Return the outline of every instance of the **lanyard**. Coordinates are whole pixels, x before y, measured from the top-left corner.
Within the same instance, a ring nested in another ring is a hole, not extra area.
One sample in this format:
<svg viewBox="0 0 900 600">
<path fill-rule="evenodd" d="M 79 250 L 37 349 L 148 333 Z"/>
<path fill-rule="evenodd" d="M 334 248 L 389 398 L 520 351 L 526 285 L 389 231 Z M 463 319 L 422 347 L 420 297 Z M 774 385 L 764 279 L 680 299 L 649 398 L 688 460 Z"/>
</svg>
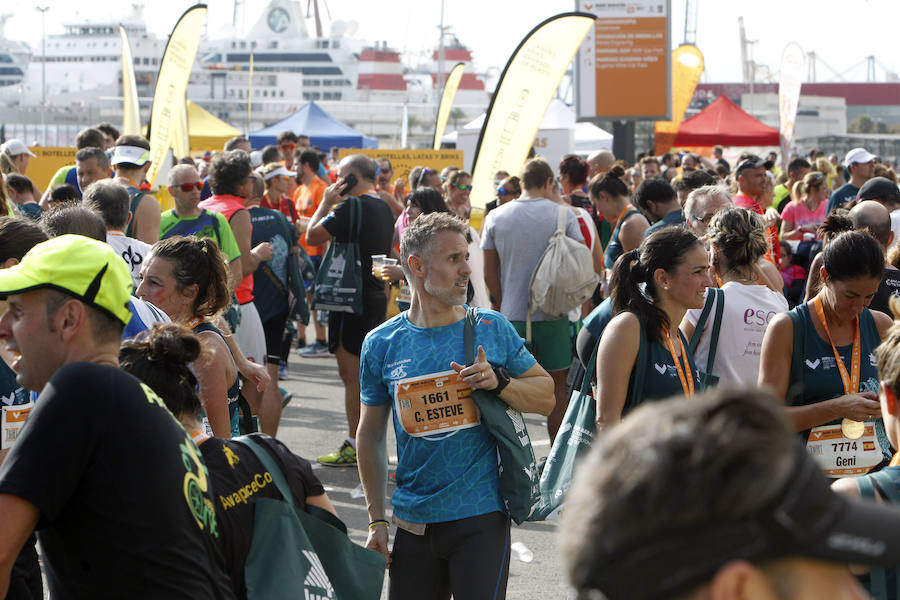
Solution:
<svg viewBox="0 0 900 600">
<path fill-rule="evenodd" d="M 681 352 L 681 360 L 677 355 L 673 344 L 669 334 L 668 328 L 664 328 L 663 333 L 665 337 L 667 346 L 670 352 L 684 392 L 686 396 L 690 398 L 694 396 L 694 384 L 693 375 L 683 342 L 679 333 L 678 340 Z"/>
<path fill-rule="evenodd" d="M 208 439 L 210 437 L 204 433 L 200 428 L 190 433 L 193 443 L 198 446 Z"/>
<path fill-rule="evenodd" d="M 194 317 L 187 321 L 184 326 L 188 329 L 191 330 L 204 320 L 200 317 Z"/>
<path fill-rule="evenodd" d="M 815 308 L 817 316 L 823 326 L 828 340 L 832 347 L 836 361 L 843 384 L 845 394 L 854 394 L 858 392 L 860 379 L 861 351 L 860 330 L 858 317 L 854 319 L 855 331 L 852 348 L 851 361 L 851 372 L 848 374 L 846 367 L 833 342 L 825 315 L 821 297 L 818 296 L 811 301 Z"/>
</svg>

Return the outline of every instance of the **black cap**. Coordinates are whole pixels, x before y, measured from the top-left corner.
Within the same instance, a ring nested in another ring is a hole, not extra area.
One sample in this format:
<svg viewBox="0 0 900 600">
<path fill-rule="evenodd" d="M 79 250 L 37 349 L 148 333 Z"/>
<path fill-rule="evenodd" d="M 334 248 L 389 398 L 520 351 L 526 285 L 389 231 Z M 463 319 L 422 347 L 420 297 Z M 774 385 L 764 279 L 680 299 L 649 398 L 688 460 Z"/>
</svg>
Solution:
<svg viewBox="0 0 900 600">
<path fill-rule="evenodd" d="M 832 492 L 829 481 L 804 448 L 798 447 L 795 466 L 780 491 L 767 505 L 752 513 L 734 519 L 682 524 L 665 531 L 656 531 L 648 538 L 634 539 L 621 547 L 609 549 L 602 567 L 585 575 L 586 587 L 599 590 L 611 600 L 647 600 L 672 597 L 688 591 L 708 580 L 727 562 L 742 559 L 758 563 L 791 556 L 812 558 L 847 564 L 894 566 L 900 563 L 900 512 L 894 507 L 864 500 L 850 499 Z"/>
<path fill-rule="evenodd" d="M 879 200 L 900 203 L 900 188 L 889 179 L 882 177 L 874 177 L 865 182 L 857 194 L 857 199 L 861 201 L 866 200 Z"/>
<path fill-rule="evenodd" d="M 735 170 L 735 177 L 739 176 L 742 171 L 748 168 L 764 168 L 769 169 L 773 165 L 772 161 L 765 160 L 755 155 L 743 155 L 741 160 Z"/>
</svg>

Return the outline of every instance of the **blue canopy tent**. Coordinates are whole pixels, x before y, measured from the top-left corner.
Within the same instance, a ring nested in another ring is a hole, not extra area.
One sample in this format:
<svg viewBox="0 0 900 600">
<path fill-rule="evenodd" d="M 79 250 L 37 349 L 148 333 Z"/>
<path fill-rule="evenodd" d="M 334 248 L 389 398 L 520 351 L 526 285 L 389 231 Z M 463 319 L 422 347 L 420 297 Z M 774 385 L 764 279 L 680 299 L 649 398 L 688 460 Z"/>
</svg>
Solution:
<svg viewBox="0 0 900 600">
<path fill-rule="evenodd" d="M 318 147 L 327 152 L 330 147 L 351 148 L 378 148 L 378 140 L 364 135 L 356 130 L 331 116 L 314 102 L 310 102 L 279 122 L 257 131 L 251 133 L 249 139 L 252 147 L 258 149 L 268 145 L 275 145 L 277 136 L 283 131 L 290 130 L 299 135 L 307 135 L 310 139 L 310 144 Z"/>
</svg>

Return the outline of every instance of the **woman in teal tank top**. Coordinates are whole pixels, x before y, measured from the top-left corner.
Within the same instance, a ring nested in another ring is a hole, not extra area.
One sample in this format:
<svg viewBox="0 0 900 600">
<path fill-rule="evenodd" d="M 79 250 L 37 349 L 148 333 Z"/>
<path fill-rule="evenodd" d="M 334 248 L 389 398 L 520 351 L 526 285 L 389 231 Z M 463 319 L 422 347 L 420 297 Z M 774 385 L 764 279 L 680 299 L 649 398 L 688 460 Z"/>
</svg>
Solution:
<svg viewBox="0 0 900 600">
<path fill-rule="evenodd" d="M 610 223 L 614 229 L 604 252 L 604 266 L 608 271 L 612 270 L 617 259 L 625 252 L 631 251 L 640 245 L 649 224 L 639 211 L 630 204 L 630 196 L 628 188 L 621 178 L 625 173 L 621 166 L 614 166 L 609 171 L 594 178 L 589 185 L 589 194 L 591 202 L 598 214 L 602 216 L 605 222 Z"/>
<path fill-rule="evenodd" d="M 870 235 L 859 230 L 841 233 L 823 251 L 822 287 L 817 295 L 807 303 L 773 318 L 766 331 L 761 352 L 759 384 L 773 388 L 778 396 L 785 399 L 788 414 L 797 432 L 803 437 L 808 449 L 826 473 L 830 477 L 858 476 L 882 466 L 891 455 L 877 401 L 878 377 L 874 353 L 892 322 L 888 316 L 866 308 L 879 286 L 884 266 L 882 246 Z"/>
<path fill-rule="evenodd" d="M 694 235 L 681 227 L 666 227 L 648 237 L 638 249 L 622 255 L 615 264 L 611 286 L 614 317 L 604 331 L 597 353 L 597 428 L 601 429 L 617 423 L 623 415 L 644 401 L 661 399 L 675 395 L 692 396 L 700 385 L 686 339 L 677 328 L 687 310 L 703 306 L 706 286 L 710 285 L 708 256 L 704 247 Z"/>
<path fill-rule="evenodd" d="M 880 376 L 879 396 L 882 418 L 890 444 L 895 449 L 900 447 L 900 421 L 898 421 L 898 398 L 900 398 L 900 325 L 893 325 L 884 337 L 884 341 L 875 351 L 878 372 Z M 832 486 L 835 491 L 851 497 L 863 497 L 874 501 L 877 497 L 884 503 L 900 505 L 900 453 L 895 453 L 888 466 L 876 473 L 854 478 L 846 478 L 838 480 Z M 869 573 L 857 576 L 874 598 L 884 598 L 888 600 L 900 600 L 900 574 L 895 566 L 894 568 L 873 568 Z M 893 299 L 890 304 L 895 319 L 900 317 L 900 301 Z"/>
<path fill-rule="evenodd" d="M 201 355 L 191 366 L 200 386 L 200 398 L 213 433 L 216 437 L 229 438 L 232 434 L 232 414 L 237 412 L 230 410 L 230 395 L 237 399 L 238 369 L 221 333 L 206 321 L 222 311 L 230 302 L 228 283 L 229 274 L 225 260 L 214 240 L 175 236 L 156 243 L 141 267 L 142 281 L 136 292 L 139 297 L 154 304 L 168 314 L 172 321 L 195 331 L 203 343 Z"/>
</svg>

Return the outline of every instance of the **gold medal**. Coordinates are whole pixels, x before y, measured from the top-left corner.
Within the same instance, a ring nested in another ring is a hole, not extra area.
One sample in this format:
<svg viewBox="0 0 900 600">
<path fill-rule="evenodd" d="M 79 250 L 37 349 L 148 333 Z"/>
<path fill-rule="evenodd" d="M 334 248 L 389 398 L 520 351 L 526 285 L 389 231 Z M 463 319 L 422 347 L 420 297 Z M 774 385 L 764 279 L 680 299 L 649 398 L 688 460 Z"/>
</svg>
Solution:
<svg viewBox="0 0 900 600">
<path fill-rule="evenodd" d="M 855 421 L 848 418 L 844 418 L 841 423 L 841 430 L 844 437 L 852 440 L 859 439 L 865 433 L 865 422 L 861 421 Z"/>
</svg>

